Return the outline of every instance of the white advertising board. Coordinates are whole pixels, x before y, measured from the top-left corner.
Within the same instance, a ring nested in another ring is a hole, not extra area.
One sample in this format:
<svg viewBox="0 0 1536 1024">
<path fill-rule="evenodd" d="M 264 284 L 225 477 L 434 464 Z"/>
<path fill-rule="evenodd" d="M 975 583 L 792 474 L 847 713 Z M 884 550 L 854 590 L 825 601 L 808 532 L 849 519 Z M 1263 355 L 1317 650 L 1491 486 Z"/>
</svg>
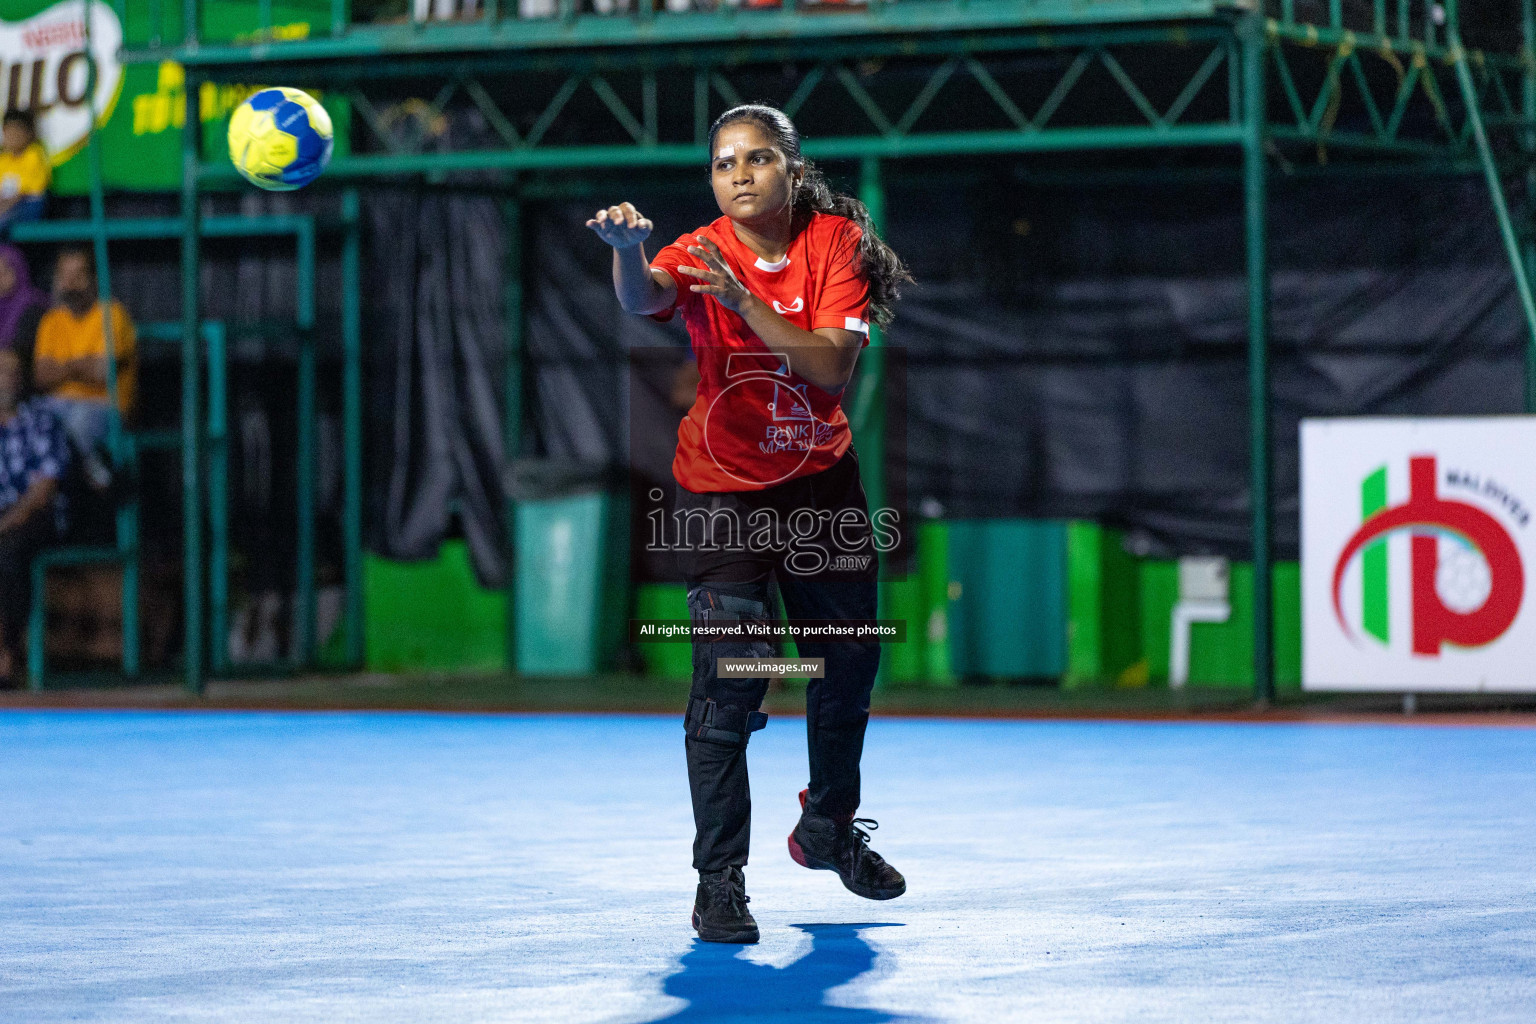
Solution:
<svg viewBox="0 0 1536 1024">
<path fill-rule="evenodd" d="M 1317 690 L 1458 691 L 1536 691 L 1536 609 L 1529 597 L 1536 560 L 1536 417 L 1509 416 L 1469 418 L 1362 418 L 1305 420 L 1301 427 L 1301 509 L 1303 688 Z"/>
</svg>

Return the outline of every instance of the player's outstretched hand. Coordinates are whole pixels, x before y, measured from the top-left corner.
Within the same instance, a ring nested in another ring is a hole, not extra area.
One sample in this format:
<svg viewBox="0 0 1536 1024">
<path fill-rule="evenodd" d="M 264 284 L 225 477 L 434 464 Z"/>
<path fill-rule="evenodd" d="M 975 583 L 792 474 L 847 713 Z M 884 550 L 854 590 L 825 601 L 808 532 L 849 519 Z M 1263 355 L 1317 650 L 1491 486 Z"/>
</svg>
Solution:
<svg viewBox="0 0 1536 1024">
<path fill-rule="evenodd" d="M 677 267 L 681 273 L 699 279 L 701 283 L 689 286 L 692 292 L 713 295 L 727 309 L 740 313 L 751 295 L 726 262 L 717 245 L 701 235 L 696 235 L 699 245 L 688 247 L 687 251 L 705 264 L 705 269 L 683 266 Z"/>
<path fill-rule="evenodd" d="M 593 218 L 586 221 L 586 226 L 594 231 L 604 242 L 617 249 L 630 248 L 643 242 L 652 231 L 652 222 L 641 215 L 632 203 L 626 202 L 596 212 Z"/>
</svg>

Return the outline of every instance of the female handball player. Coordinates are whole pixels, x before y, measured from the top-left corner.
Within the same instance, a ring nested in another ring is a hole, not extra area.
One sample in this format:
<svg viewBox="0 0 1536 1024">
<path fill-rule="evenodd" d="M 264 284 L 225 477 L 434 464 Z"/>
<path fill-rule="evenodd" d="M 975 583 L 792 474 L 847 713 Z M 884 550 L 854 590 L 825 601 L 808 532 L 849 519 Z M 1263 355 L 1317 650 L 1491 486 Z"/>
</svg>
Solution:
<svg viewBox="0 0 1536 1024">
<path fill-rule="evenodd" d="M 693 863 L 700 877 L 692 919 L 700 939 L 749 944 L 760 937 L 744 890 L 751 812 L 746 757 L 749 736 L 767 723 L 760 709 L 769 680 L 718 672 L 719 658 L 763 659 L 774 649 L 749 626 L 771 623 L 769 582 L 776 580 L 789 620 L 875 620 L 880 519 L 871 519 L 841 398 L 872 323 L 885 327 L 908 271 L 894 251 L 877 236 L 863 203 L 831 191 L 820 172 L 802 157 L 799 133 L 785 113 L 768 106 L 744 104 L 722 114 L 709 131 L 710 181 L 722 216 L 647 256 L 644 247 L 653 225 L 628 201 L 597 212 L 586 225 L 613 248 L 613 281 L 624 310 L 665 321 L 681 311 L 700 373 L 696 399 L 680 426 L 673 473 L 679 486 L 674 514 L 694 631 L 692 688 L 685 715 L 687 764 L 696 828 Z M 800 640 L 800 657 L 823 659 L 824 678 L 811 678 L 806 694 L 810 785 L 800 793 L 801 815 L 788 840 L 791 857 L 808 868 L 834 870 L 850 891 L 873 900 L 891 899 L 905 892 L 904 877 L 867 846 L 875 822 L 854 816 L 860 802 L 860 760 L 880 651 L 876 642 Z M 710 625 L 725 631 L 719 636 L 697 635 Z"/>
</svg>

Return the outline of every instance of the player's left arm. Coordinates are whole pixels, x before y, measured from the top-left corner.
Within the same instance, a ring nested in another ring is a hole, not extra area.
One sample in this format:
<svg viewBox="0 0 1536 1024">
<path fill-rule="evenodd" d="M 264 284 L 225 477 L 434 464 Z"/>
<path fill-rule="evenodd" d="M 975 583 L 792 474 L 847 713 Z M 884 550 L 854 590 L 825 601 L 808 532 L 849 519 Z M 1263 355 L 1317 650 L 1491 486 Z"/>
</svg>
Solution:
<svg viewBox="0 0 1536 1024">
<path fill-rule="evenodd" d="M 690 286 L 693 292 L 712 296 L 724 306 L 739 314 L 769 350 L 787 361 L 795 374 L 826 391 L 837 392 L 848 384 L 865 337 L 860 332 L 828 327 L 807 331 L 795 326 L 761 300 L 751 294 L 734 274 L 713 242 L 698 235 L 701 245 L 689 247 L 689 252 L 705 264 L 705 268 L 679 267 L 681 273 L 699 279 L 699 283 Z"/>
</svg>

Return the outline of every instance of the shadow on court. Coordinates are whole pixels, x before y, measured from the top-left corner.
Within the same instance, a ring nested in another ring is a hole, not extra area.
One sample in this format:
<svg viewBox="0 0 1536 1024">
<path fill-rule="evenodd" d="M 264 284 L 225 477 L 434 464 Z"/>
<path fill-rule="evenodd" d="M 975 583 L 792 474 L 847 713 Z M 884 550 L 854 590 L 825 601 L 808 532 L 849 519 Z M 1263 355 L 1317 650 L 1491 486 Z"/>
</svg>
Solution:
<svg viewBox="0 0 1536 1024">
<path fill-rule="evenodd" d="M 875 964 L 876 953 L 860 934 L 867 929 L 902 926 L 894 923 L 862 923 L 854 924 L 794 924 L 813 938 L 810 952 L 784 968 L 758 964 L 738 957 L 744 947 L 699 941 L 681 958 L 679 971 L 665 980 L 664 992 L 690 1001 L 682 1010 L 653 1022 L 715 1022 L 779 1017 L 818 1024 L 876 1024 L 916 1019 L 872 1009 L 831 1006 L 824 1003 L 827 992 L 864 974 Z"/>
</svg>

